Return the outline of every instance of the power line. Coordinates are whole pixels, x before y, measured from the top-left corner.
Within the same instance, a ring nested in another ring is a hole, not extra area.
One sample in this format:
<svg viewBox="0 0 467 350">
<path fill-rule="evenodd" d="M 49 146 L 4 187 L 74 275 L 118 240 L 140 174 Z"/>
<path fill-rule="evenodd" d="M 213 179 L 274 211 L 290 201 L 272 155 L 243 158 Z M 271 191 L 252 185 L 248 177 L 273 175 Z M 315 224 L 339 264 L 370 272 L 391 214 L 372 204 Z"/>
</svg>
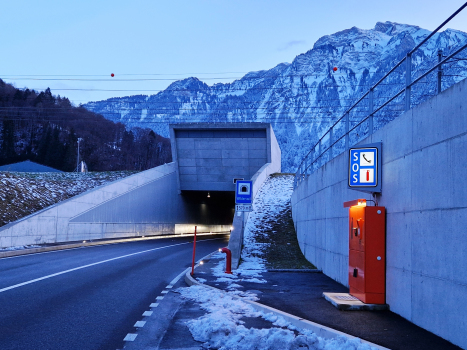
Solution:
<svg viewBox="0 0 467 350">
<path fill-rule="evenodd" d="M 162 101 L 158 102 L 136 101 L 129 99 L 127 103 L 144 104 L 148 103 L 149 107 L 133 108 L 128 108 L 124 107 L 119 110 L 153 110 L 162 109 L 165 107 L 159 107 L 156 105 L 175 104 L 183 105 L 188 103 L 187 102 L 179 101 L 170 101 L 166 102 Z M 39 108 L 42 110 L 71 110 L 77 107 L 62 107 L 58 106 L 48 107 L 26 106 L 2 106 L 0 109 L 35 109 Z M 275 103 L 288 103 L 293 101 L 289 100 L 269 100 L 265 101 L 259 100 L 253 101 L 242 101 L 241 105 L 254 104 L 264 105 L 266 103 L 270 104 Z M 352 101 L 356 98 L 331 98 L 329 99 L 325 99 L 313 100 L 313 102 Z M 269 109 L 276 108 L 279 106 L 264 107 L 256 106 L 244 107 L 236 107 L 231 105 L 231 109 Z M 220 101 L 215 103 L 214 109 L 211 105 L 211 110 L 218 110 L 217 106 L 220 105 L 230 104 L 230 101 Z M 301 106 L 297 105 L 293 108 L 317 108 L 336 107 L 334 106 Z M 189 103 L 194 105 L 197 104 L 208 104 L 208 101 L 190 101 Z M 373 100 L 386 99 L 389 97 L 383 96 L 375 96 Z M 199 110 L 195 108 L 174 108 L 178 110 Z M 123 102 L 120 100 L 114 101 L 97 102 L 100 103 L 112 103 Z"/>
<path fill-rule="evenodd" d="M 294 113 L 295 116 L 291 118 L 286 116 L 272 117 L 268 115 L 277 114 L 274 112 L 270 113 L 264 112 L 256 113 L 256 117 L 262 120 L 284 121 L 295 123 L 294 119 L 301 119 L 307 116 L 312 116 L 306 119 L 321 120 L 326 119 L 333 120 L 337 118 L 329 115 L 332 112 L 326 111 L 322 111 L 321 113 L 311 112 Z M 102 115 L 80 116 L 77 118 L 74 116 L 68 116 L 64 117 L 44 115 L 40 116 L 37 115 L 33 116 L 18 116 L 18 114 L 10 113 L 0 113 L 0 118 L 4 119 L 7 118 L 10 120 L 36 120 L 41 119 L 47 121 L 53 120 L 60 121 L 75 121 L 92 120 L 99 116 L 103 117 Z M 140 123 L 154 124 L 155 123 L 165 123 L 179 122 L 173 119 L 175 116 L 181 117 L 185 120 L 191 119 L 196 120 L 209 118 L 210 119 L 217 119 L 217 114 L 195 113 L 194 114 L 188 115 L 180 114 L 170 115 L 162 120 L 139 120 L 142 118 L 130 118 L 126 121 L 134 121 Z M 354 114 L 362 113 L 363 114 L 368 114 L 368 108 L 362 108 L 360 109 L 355 109 L 351 112 Z M 108 115 L 115 115 L 122 116 L 117 112 L 112 113 L 105 113 Z M 403 111 L 403 108 L 399 109 L 391 109 L 388 111 Z M 235 118 L 244 118 L 244 115 L 236 115 Z M 344 107 L 340 107 L 337 109 L 344 109 Z M 221 115 L 222 118 L 225 118 L 225 115 Z M 110 120 L 115 122 L 115 120 L 107 119 L 105 120 Z M 403 106 L 400 102 L 398 105 Z M 261 117 L 262 115 L 266 117 Z"/>
<path fill-rule="evenodd" d="M 86 91 L 93 92 L 91 91 L 108 92 L 207 92 L 207 90 L 193 89 L 123 89 L 106 89 L 84 88 L 51 88 L 49 87 L 51 91 Z M 269 87 L 258 87 L 236 88 L 229 88 L 225 91 L 221 91 L 221 93 L 228 95 L 231 93 L 240 91 L 263 90 L 283 90 L 288 91 L 294 89 L 299 90 L 303 89 L 308 90 L 323 88 L 343 88 L 347 85 L 320 85 L 316 86 L 303 86 Z M 404 85 L 406 82 L 401 82 L 399 83 L 382 83 L 378 86 L 385 86 Z M 365 87 L 367 88 L 371 85 L 367 84 L 356 84 L 351 87 Z M 46 90 L 43 88 L 27 88 L 30 90 Z M 216 90 L 215 87 L 210 87 L 208 88 Z M 114 99 L 119 97 L 112 97 L 108 99 Z"/>
<path fill-rule="evenodd" d="M 199 80 L 201 79 L 199 77 L 189 76 L 191 74 L 225 74 L 236 73 L 245 74 L 244 76 L 226 77 L 217 77 L 201 78 L 202 79 L 212 80 L 219 79 L 239 79 L 243 80 L 267 78 L 292 77 L 318 77 L 335 75 L 334 76 L 352 75 L 355 76 L 359 75 L 380 74 L 385 74 L 384 72 L 374 71 L 367 71 L 359 73 L 354 72 L 348 73 L 333 72 L 332 70 L 325 72 L 317 72 L 302 74 L 288 74 L 284 75 L 280 74 L 268 74 L 269 70 L 265 71 L 241 72 L 211 73 L 185 73 L 165 74 L 161 73 L 157 74 L 116 74 L 119 76 L 145 76 L 184 75 L 188 76 L 182 80 L 179 78 L 151 78 L 129 79 L 109 78 L 109 74 L 103 75 L 90 75 L 86 74 L 80 75 L 22 75 L 10 75 L 12 74 L 4 75 L 0 74 L 0 76 L 12 81 L 13 79 L 20 80 L 60 80 L 95 81 L 130 81 L 161 80 L 165 81 L 170 80 L 177 81 L 181 81 L 192 78 Z M 106 77 L 106 79 L 79 79 L 75 77 Z M 38 78 L 40 77 L 54 77 L 52 78 Z M 345 67 L 341 67 L 340 70 L 345 70 Z M 65 77 L 74 77 L 72 78 L 63 78 Z M 250 74 L 255 76 L 247 76 Z M 402 72 L 398 74 L 403 74 Z"/>
</svg>

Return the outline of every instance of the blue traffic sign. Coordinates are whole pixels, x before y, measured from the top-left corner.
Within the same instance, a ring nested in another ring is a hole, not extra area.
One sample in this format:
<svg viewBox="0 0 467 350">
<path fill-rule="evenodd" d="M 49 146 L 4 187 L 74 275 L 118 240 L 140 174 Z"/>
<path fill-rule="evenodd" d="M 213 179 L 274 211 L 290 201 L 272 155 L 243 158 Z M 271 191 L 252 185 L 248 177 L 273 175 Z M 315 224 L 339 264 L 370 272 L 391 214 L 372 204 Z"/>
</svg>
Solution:
<svg viewBox="0 0 467 350">
<path fill-rule="evenodd" d="M 348 184 L 349 188 L 364 190 L 371 192 L 381 192 L 380 173 L 380 145 L 371 144 L 349 149 L 349 171 Z"/>
<path fill-rule="evenodd" d="M 236 204 L 251 204 L 252 202 L 252 198 L 253 186 L 252 181 L 248 180 L 237 180 L 236 183 L 236 193 L 235 200 Z"/>
</svg>

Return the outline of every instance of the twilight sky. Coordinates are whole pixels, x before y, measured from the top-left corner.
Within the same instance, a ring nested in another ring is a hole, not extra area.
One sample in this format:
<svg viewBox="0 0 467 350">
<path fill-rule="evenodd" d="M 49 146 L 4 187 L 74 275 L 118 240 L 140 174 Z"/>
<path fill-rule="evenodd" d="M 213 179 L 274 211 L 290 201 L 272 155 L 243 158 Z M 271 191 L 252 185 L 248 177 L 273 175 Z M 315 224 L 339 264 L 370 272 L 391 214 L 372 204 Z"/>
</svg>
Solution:
<svg viewBox="0 0 467 350">
<path fill-rule="evenodd" d="M 40 90 L 50 87 L 54 95 L 66 96 L 75 104 L 115 97 L 142 94 L 154 94 L 164 89 L 175 80 L 195 76 L 209 85 L 220 82 L 230 82 L 251 71 L 269 69 L 282 62 L 291 62 L 296 56 L 309 50 L 320 37 L 355 26 L 364 29 L 372 29 L 377 22 L 389 21 L 416 25 L 432 31 L 462 5 L 464 1 L 446 0 L 442 1 L 426 0 L 281 0 L 134 0 L 130 1 L 112 0 L 81 0 L 77 1 L 43 0 L 4 1 L 1 7 L 0 54 L 0 78 L 19 87 Z M 467 32 L 467 8 L 446 26 Z"/>
</svg>

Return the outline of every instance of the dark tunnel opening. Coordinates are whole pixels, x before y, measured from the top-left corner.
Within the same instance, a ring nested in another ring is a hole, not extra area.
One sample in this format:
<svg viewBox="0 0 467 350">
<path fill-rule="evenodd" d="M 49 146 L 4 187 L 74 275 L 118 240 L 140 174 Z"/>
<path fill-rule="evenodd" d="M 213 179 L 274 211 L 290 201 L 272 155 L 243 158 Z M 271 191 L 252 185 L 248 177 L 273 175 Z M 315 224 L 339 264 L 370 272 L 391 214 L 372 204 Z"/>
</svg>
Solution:
<svg viewBox="0 0 467 350">
<path fill-rule="evenodd" d="M 235 191 L 182 191 L 181 195 L 185 204 L 189 208 L 189 212 L 193 215 L 192 220 L 200 224 L 207 225 L 230 225 L 232 224 L 235 211 Z"/>
</svg>

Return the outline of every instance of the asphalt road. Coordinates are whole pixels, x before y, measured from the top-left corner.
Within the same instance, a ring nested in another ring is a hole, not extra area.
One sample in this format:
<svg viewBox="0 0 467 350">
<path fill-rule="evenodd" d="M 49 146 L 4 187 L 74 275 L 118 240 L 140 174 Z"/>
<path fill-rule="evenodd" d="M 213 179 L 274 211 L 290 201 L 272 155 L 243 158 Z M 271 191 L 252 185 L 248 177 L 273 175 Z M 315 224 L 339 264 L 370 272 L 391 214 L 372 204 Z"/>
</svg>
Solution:
<svg viewBox="0 0 467 350">
<path fill-rule="evenodd" d="M 133 331 L 135 322 L 142 319 L 143 312 L 149 310 L 149 306 L 167 285 L 185 269 L 191 265 L 193 245 L 191 237 L 151 240 L 74 249 L 0 259 L 0 349 L 30 350 L 55 349 L 65 350 L 110 349 L 122 349 L 124 336 Z M 227 246 L 228 236 L 202 236 L 197 239 L 197 260 L 221 247 Z"/>
</svg>

